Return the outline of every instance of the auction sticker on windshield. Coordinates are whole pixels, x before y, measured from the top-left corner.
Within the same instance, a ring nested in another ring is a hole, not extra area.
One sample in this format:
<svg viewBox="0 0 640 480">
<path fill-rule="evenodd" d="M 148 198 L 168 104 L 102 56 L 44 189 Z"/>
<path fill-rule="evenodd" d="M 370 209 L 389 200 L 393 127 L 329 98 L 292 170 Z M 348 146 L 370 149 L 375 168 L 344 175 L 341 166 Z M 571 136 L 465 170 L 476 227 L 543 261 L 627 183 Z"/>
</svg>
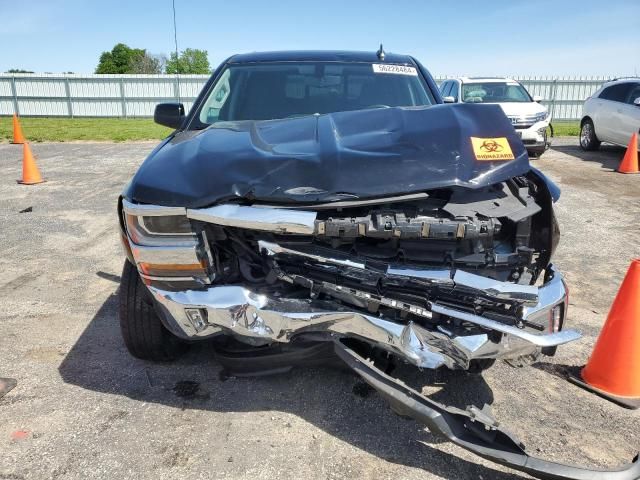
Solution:
<svg viewBox="0 0 640 480">
<path fill-rule="evenodd" d="M 492 138 L 486 138 L 470 137 L 474 153 L 476 160 L 482 161 L 511 160 L 515 158 L 511 149 L 508 141 L 506 137 Z"/>
<path fill-rule="evenodd" d="M 403 75 L 417 76 L 417 71 L 415 67 L 401 65 L 387 64 L 372 64 L 373 69 L 374 73 L 396 74 Z"/>
</svg>

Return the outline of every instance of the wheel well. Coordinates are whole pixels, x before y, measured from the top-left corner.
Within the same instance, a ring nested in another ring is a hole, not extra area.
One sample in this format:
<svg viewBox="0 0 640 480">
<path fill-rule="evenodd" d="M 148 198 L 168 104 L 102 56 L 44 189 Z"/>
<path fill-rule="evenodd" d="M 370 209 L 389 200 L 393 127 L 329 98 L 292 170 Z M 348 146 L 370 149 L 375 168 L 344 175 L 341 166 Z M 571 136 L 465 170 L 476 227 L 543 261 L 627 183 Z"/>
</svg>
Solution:
<svg viewBox="0 0 640 480">
<path fill-rule="evenodd" d="M 586 116 L 581 119 L 580 126 L 582 127 L 585 122 L 585 121 L 589 120 L 593 125 L 593 120 L 588 116 Z"/>
</svg>

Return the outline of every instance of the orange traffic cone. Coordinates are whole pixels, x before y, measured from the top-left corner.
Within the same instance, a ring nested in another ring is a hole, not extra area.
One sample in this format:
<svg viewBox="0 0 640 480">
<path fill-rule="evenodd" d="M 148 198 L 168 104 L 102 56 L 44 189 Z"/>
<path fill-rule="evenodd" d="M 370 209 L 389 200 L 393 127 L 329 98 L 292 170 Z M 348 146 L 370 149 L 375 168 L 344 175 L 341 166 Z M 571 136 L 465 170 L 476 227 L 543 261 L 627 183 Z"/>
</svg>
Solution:
<svg viewBox="0 0 640 480">
<path fill-rule="evenodd" d="M 632 136 L 627 148 L 626 152 L 618 168 L 618 172 L 623 173 L 640 173 L 638 158 L 638 134 L 634 133 Z"/>
<path fill-rule="evenodd" d="M 23 134 L 17 115 L 14 112 L 13 119 L 13 139 L 12 143 L 15 144 L 23 144 L 27 141 L 26 140 Z"/>
<path fill-rule="evenodd" d="M 29 185 L 38 184 L 44 182 L 44 180 L 41 175 L 36 165 L 35 160 L 28 143 L 25 142 L 23 145 L 23 160 L 22 179 L 17 181 L 19 182 L 17 183 Z"/>
<path fill-rule="evenodd" d="M 573 382 L 599 395 L 627 408 L 640 408 L 640 259 L 634 259 L 631 264 L 610 310 L 609 314 L 589 360 L 581 373 L 581 379 L 571 378 Z"/>
</svg>

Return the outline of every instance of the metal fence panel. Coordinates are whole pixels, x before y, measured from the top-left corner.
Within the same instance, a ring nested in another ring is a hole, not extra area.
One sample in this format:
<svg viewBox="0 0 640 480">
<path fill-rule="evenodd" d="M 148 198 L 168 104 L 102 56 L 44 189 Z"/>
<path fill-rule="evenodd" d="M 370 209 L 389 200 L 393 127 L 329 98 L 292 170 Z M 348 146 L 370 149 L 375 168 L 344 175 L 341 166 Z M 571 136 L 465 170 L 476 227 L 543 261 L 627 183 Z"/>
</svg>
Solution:
<svg viewBox="0 0 640 480">
<path fill-rule="evenodd" d="M 128 79 L 123 82 L 125 97 L 173 97 L 175 94 L 175 79 L 161 79 L 148 81 L 148 79 Z"/>
<path fill-rule="evenodd" d="M 17 97 L 32 98 L 42 97 L 46 98 L 57 97 L 65 97 L 66 95 L 63 78 L 48 79 L 34 78 L 22 78 L 18 77 L 14 79 Z"/>
<path fill-rule="evenodd" d="M 552 118 L 558 120 L 576 120 L 581 118 L 582 112 L 582 106 L 585 100 L 597 90 L 604 83 L 613 79 L 612 77 L 582 77 L 578 78 L 558 77 L 544 77 L 539 78 L 535 77 L 517 77 L 516 75 L 515 79 L 521 82 L 532 95 L 540 95 L 544 99 L 542 103 L 548 107 L 552 114 Z"/>
<path fill-rule="evenodd" d="M 120 100 L 90 99 L 88 100 L 72 100 L 71 105 L 74 118 L 75 117 L 123 117 L 122 112 L 122 104 Z"/>
<path fill-rule="evenodd" d="M 13 100 L 9 99 L 0 99 L 0 112 L 13 112 L 14 109 Z"/>
<path fill-rule="evenodd" d="M 89 117 L 151 117 L 156 104 L 165 101 L 174 101 L 178 95 L 188 110 L 209 76 L 206 75 L 183 75 L 178 78 L 172 75 L 96 75 L 14 74 L 0 74 L 0 115 L 11 115 L 15 112 L 23 115 L 38 116 Z M 544 99 L 542 103 L 550 109 L 554 120 L 580 120 L 584 100 L 611 78 L 599 77 L 517 77 L 513 77 L 522 83 L 532 95 L 540 95 Z M 451 76 L 439 76 L 436 81 L 440 83 Z"/>
<path fill-rule="evenodd" d="M 73 98 L 79 97 L 84 98 L 107 97 L 120 97 L 120 81 L 117 79 L 109 79 L 103 80 L 92 78 L 68 78 L 69 90 L 70 96 Z"/>
<path fill-rule="evenodd" d="M 22 115 L 36 116 L 89 117 L 151 117 L 156 104 L 165 101 L 175 101 L 178 95 L 186 108 L 190 108 L 209 75 L 193 75 L 177 77 L 173 75 L 94 75 L 18 74 L 0 74 L 0 115 L 11 115 L 15 112 Z"/>
<path fill-rule="evenodd" d="M 1 101 L 9 101 L 9 103 L 13 103 L 12 82 L 12 77 L 6 77 L 0 76 L 0 97 Z"/>
<path fill-rule="evenodd" d="M 20 114 L 26 116 L 67 116 L 68 106 L 65 98 L 61 98 L 57 99 L 50 96 L 49 98 L 43 99 L 32 98 L 20 99 Z"/>
</svg>

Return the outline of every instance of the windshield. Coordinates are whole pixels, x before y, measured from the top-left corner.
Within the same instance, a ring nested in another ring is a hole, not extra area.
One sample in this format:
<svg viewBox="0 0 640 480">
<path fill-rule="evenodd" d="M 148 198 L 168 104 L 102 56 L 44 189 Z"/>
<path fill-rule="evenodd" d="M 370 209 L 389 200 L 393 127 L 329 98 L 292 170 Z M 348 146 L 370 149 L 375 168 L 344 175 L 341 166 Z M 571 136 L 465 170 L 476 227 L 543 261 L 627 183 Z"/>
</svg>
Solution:
<svg viewBox="0 0 640 480">
<path fill-rule="evenodd" d="M 421 106 L 435 104 L 434 99 L 415 67 L 387 64 L 320 62 L 274 63 L 231 65 L 226 68 L 211 90 L 199 113 L 198 118 L 202 124 L 211 124 L 220 121 L 255 120 L 279 119 L 306 115 L 330 113 L 342 111 L 399 106 Z"/>
<path fill-rule="evenodd" d="M 525 88 L 517 82 L 485 82 L 483 83 L 465 83 L 462 87 L 462 101 L 468 103 L 493 103 L 516 102 L 533 102 Z"/>
</svg>

